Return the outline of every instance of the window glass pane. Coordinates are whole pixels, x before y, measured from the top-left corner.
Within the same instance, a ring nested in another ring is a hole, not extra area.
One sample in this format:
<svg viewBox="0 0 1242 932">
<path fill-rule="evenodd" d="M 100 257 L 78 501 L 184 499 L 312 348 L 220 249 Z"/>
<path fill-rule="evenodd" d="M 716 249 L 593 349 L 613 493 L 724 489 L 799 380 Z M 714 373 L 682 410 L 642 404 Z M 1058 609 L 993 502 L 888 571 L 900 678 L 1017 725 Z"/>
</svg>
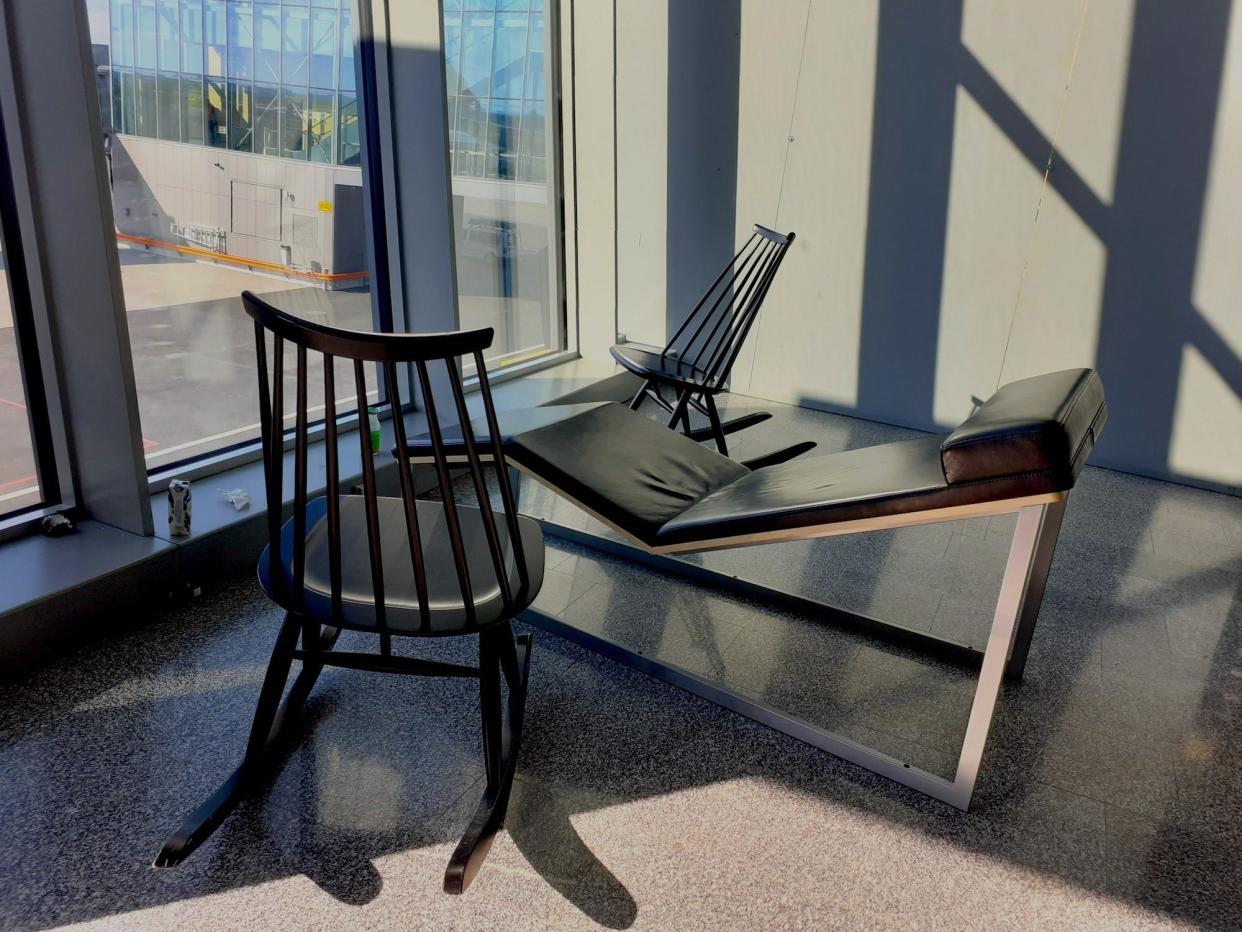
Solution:
<svg viewBox="0 0 1242 932">
<path fill-rule="evenodd" d="M 182 72 L 201 74 L 203 70 L 203 16 L 201 0 L 181 0 Z"/>
<path fill-rule="evenodd" d="M 527 19 L 526 15 L 506 14 L 496 17 L 496 36 L 494 44 L 491 90 L 491 97 L 516 98 L 522 97 L 527 35 Z"/>
<path fill-rule="evenodd" d="M 155 69 L 157 58 L 157 22 L 155 0 L 137 0 L 136 14 L 136 64 L 141 68 Z"/>
<path fill-rule="evenodd" d="M 339 98 L 338 113 L 338 129 L 339 163 L 343 165 L 360 165 L 360 129 L 356 96 L 351 94 L 341 93 Z"/>
<path fill-rule="evenodd" d="M 533 16 L 530 33 L 526 68 L 524 98 L 543 101 L 546 97 L 545 86 L 543 39 L 544 37 L 543 16 Z"/>
<path fill-rule="evenodd" d="M 5 239 L 18 234 L 16 230 L 0 229 L 0 517 L 41 504 L 43 500 L 36 468 L 35 450 L 31 428 L 32 416 L 42 417 L 43 413 L 29 410 L 14 314 L 12 275 L 21 274 L 21 270 L 10 268 Z M 9 184 L 7 154 L 0 150 L 0 182 Z"/>
<path fill-rule="evenodd" d="M 180 62 L 180 33 L 178 0 L 158 0 L 158 46 L 159 68 L 164 71 L 179 71 L 181 67 Z"/>
<path fill-rule="evenodd" d="M 136 134 L 135 93 L 134 73 L 127 69 L 114 74 L 114 112 L 119 114 L 119 132 L 127 134 Z"/>
<path fill-rule="evenodd" d="M 334 114 L 334 96 L 332 92 L 312 89 L 309 95 L 308 118 L 308 129 L 310 161 L 328 163 L 333 162 Z"/>
<path fill-rule="evenodd" d="M 544 183 L 546 175 L 545 161 L 546 157 L 544 129 L 544 101 L 527 101 L 523 115 L 518 176 L 520 181 L 538 183 Z"/>
<path fill-rule="evenodd" d="M 337 0 L 310 0 L 311 6 L 324 8 L 337 9 L 338 5 Z M 348 3 L 352 2 L 352 0 L 343 0 L 343 2 Z"/>
<path fill-rule="evenodd" d="M 206 73 L 215 76 L 224 76 L 227 54 L 227 29 L 226 8 L 224 0 L 204 0 L 204 37 L 206 45 Z"/>
<path fill-rule="evenodd" d="M 309 80 L 309 14 L 307 10 L 285 6 L 283 10 L 283 81 L 287 84 L 307 84 Z"/>
<path fill-rule="evenodd" d="M 461 93 L 476 97 L 485 97 L 489 95 L 493 38 L 495 18 L 492 14 L 469 14 L 464 17 L 460 63 L 461 75 Z"/>
<path fill-rule="evenodd" d="M 487 112 L 484 103 L 472 97 L 458 97 L 457 102 L 457 119 L 452 142 L 455 147 L 456 159 L 454 166 L 454 173 L 464 177 L 483 177 L 485 173 L 484 168 L 484 141 L 487 135 Z"/>
<path fill-rule="evenodd" d="M 464 4 L 444 2 L 445 61 L 449 119 L 449 139 L 455 203 L 460 203 L 455 233 L 458 289 L 462 327 L 493 327 L 497 336 L 486 356 L 493 367 L 515 363 L 564 348 L 565 342 L 560 260 L 556 250 L 559 196 L 550 182 L 556 175 L 548 167 L 550 148 L 545 130 L 546 94 L 544 38 L 549 14 L 536 3 L 528 15 L 525 0 L 465 0 Z"/>
<path fill-rule="evenodd" d="M 315 87 L 324 88 L 336 87 L 335 62 L 337 41 L 336 37 L 337 15 L 326 11 L 311 11 L 311 51 L 310 84 Z"/>
<path fill-rule="evenodd" d="M 157 78 L 158 107 L 157 112 L 157 127 L 160 140 L 181 141 L 181 125 L 180 108 L 181 98 L 178 74 L 160 73 Z"/>
<path fill-rule="evenodd" d="M 308 127 L 307 104 L 307 92 L 305 88 L 296 88 L 285 86 L 282 95 L 282 157 L 305 161 L 308 157 L 307 133 Z"/>
<path fill-rule="evenodd" d="M 137 135 L 155 138 L 157 133 L 156 83 L 154 73 L 136 72 L 136 122 L 135 131 Z"/>
<path fill-rule="evenodd" d="M 332 325 L 367 330 L 391 314 L 372 310 L 360 155 L 361 128 L 347 3 L 310 4 L 308 0 L 83 0 L 83 4 L 102 2 L 110 15 L 91 17 L 92 43 L 115 64 L 106 91 L 120 132 L 109 139 L 115 221 L 146 455 L 151 468 L 162 468 L 258 438 L 258 411 L 252 324 L 237 297 L 243 289 L 265 296 L 284 310 Z M 160 68 L 121 64 L 109 46 L 130 50 L 129 61 L 137 61 L 139 9 L 152 14 L 150 62 L 173 66 Z M 354 410 L 352 365 L 339 364 L 336 375 L 338 409 L 344 414 Z M 313 414 L 323 410 L 322 361 L 312 358 L 309 378 Z M 369 400 L 378 400 L 374 368 L 367 366 Z M 286 373 L 294 373 L 293 353 L 286 357 Z M 296 400 L 287 392 L 289 412 Z"/>
<path fill-rule="evenodd" d="M 253 74 L 253 53 L 254 39 L 253 6 L 248 0 L 229 0 L 228 7 L 228 76 L 235 78 L 250 78 Z"/>
<path fill-rule="evenodd" d="M 112 0 L 110 12 L 111 24 L 111 50 L 113 64 L 119 66 L 134 66 L 134 10 L 132 0 Z"/>
<path fill-rule="evenodd" d="M 207 138 L 209 146 L 224 148 L 228 145 L 227 95 L 225 81 L 218 79 L 208 78 L 206 82 L 206 106 Z"/>
<path fill-rule="evenodd" d="M 276 156 L 280 154 L 280 97 L 279 88 L 256 84 L 254 100 L 255 111 L 254 122 L 254 151 L 260 154 Z"/>
<path fill-rule="evenodd" d="M 252 131 L 253 105 L 251 86 L 248 82 L 228 81 L 229 147 L 236 150 L 248 152 L 252 151 L 253 137 Z"/>
<path fill-rule="evenodd" d="M 186 143 L 204 144 L 204 99 L 202 78 L 198 76 L 183 76 L 181 81 L 182 101 L 181 111 L 182 121 L 182 138 Z"/>
<path fill-rule="evenodd" d="M 486 175 L 490 178 L 513 179 L 517 176 L 518 136 L 521 113 L 521 101 L 493 100 L 490 107 L 486 151 Z"/>
<path fill-rule="evenodd" d="M 281 10 L 279 6 L 258 5 L 255 11 L 256 53 L 256 81 L 271 82 L 278 82 L 282 79 L 281 70 Z"/>
<path fill-rule="evenodd" d="M 462 19 L 460 15 L 451 15 L 446 12 L 444 16 L 444 50 L 446 66 L 446 77 L 447 93 L 451 96 L 456 95 L 460 89 Z M 445 10 L 449 9 L 446 3 Z"/>
<path fill-rule="evenodd" d="M 346 9 L 341 12 L 340 68 L 339 85 L 340 90 L 356 91 L 356 77 L 354 55 L 354 41 L 351 12 Z"/>
</svg>

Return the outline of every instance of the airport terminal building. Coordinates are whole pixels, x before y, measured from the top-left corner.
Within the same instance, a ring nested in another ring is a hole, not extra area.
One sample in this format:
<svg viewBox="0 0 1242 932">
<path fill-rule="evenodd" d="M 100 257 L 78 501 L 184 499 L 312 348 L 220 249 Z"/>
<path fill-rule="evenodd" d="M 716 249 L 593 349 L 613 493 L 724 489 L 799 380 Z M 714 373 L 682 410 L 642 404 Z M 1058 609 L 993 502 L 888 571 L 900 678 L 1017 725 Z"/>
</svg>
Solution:
<svg viewBox="0 0 1242 932">
<path fill-rule="evenodd" d="M 89 7 L 118 238 L 124 243 L 244 267 L 331 289 L 366 286 L 368 271 L 364 247 L 360 117 L 352 0 L 90 0 Z M 547 200 L 545 17 L 542 0 L 493 0 L 463 3 L 446 0 L 445 29 L 451 160 L 462 241 L 462 223 L 508 244 L 526 214 L 535 217 L 521 250 L 546 257 L 542 216 Z"/>
</svg>

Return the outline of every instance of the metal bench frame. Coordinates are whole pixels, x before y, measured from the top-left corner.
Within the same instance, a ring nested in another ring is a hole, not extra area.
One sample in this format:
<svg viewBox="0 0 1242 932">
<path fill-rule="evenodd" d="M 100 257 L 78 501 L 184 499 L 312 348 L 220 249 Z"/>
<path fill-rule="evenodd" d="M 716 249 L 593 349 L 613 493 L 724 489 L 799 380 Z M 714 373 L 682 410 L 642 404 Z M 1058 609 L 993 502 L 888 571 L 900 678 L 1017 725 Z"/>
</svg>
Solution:
<svg viewBox="0 0 1242 932">
<path fill-rule="evenodd" d="M 812 611 L 829 621 L 883 636 L 891 635 L 907 645 L 979 667 L 979 676 L 953 780 L 947 779 L 794 716 L 672 664 L 647 656 L 608 638 L 585 631 L 536 609 L 528 609 L 523 619 L 867 769 L 965 811 L 970 804 L 1001 685 L 1006 677 L 1020 678 L 1024 670 L 1069 494 L 1063 492 L 915 513 L 656 548 L 645 545 L 537 475 L 515 465 L 511 468 L 543 485 L 627 538 L 623 543 L 538 518 L 547 534 L 641 562 L 665 571 L 757 599 Z M 1005 514 L 1018 515 L 986 645 L 981 649 L 738 579 L 673 558 L 674 554 L 859 533 Z"/>
</svg>

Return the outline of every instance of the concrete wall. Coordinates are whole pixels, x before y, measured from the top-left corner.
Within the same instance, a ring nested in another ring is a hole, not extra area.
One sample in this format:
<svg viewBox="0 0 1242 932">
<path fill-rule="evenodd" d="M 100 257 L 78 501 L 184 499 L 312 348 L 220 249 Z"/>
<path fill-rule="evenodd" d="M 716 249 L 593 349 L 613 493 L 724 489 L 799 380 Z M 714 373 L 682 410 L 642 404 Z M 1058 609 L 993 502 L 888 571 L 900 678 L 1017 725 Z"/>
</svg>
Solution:
<svg viewBox="0 0 1242 932">
<path fill-rule="evenodd" d="M 953 425 L 1002 381 L 1069 366 L 1097 365 L 1109 392 L 1112 420 L 1092 462 L 1236 491 L 1242 484 L 1242 150 L 1242 13 L 1231 16 L 1230 0 L 1183 5 L 1131 0 L 872 2 L 773 0 L 635 0 L 616 4 L 616 143 L 617 327 L 631 339 L 661 343 L 689 296 L 704 288 L 722 265 L 723 226 L 739 241 L 754 221 L 799 234 L 750 343 L 734 370 L 737 391 L 926 428 Z M 585 144 L 580 133 L 578 159 L 610 157 L 611 138 Z M 589 107 L 608 113 L 612 102 L 599 96 Z M 578 114 L 588 108 L 579 77 Z"/>
</svg>

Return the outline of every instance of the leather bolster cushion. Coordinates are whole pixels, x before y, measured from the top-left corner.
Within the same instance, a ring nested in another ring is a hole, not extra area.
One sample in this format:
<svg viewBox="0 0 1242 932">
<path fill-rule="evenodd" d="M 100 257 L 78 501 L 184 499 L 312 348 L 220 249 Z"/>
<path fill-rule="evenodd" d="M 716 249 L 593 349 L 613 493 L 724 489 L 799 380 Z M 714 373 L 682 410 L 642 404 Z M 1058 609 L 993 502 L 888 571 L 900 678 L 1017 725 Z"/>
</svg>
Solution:
<svg viewBox="0 0 1242 932">
<path fill-rule="evenodd" d="M 1040 476 L 1052 482 L 1058 491 L 1071 488 L 1108 416 L 1102 383 L 1094 369 L 1072 369 L 1022 380 L 1004 385 L 941 443 L 941 457 L 945 477 L 950 485 L 1019 476 Z"/>
</svg>

